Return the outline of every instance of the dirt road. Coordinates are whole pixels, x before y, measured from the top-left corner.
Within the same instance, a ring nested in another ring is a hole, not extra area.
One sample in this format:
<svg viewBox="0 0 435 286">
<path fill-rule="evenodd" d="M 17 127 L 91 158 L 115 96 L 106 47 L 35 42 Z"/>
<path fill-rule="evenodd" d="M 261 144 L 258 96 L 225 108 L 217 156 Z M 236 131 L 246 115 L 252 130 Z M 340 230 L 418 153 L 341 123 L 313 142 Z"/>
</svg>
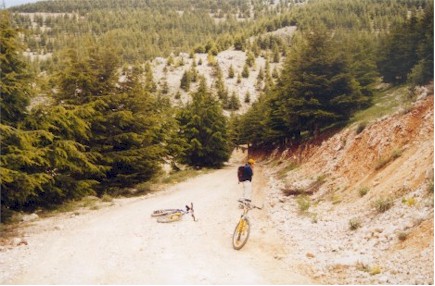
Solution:
<svg viewBox="0 0 435 286">
<path fill-rule="evenodd" d="M 165 191 L 138 198 L 118 200 L 114 206 L 76 216 L 68 215 L 53 218 L 41 219 L 27 230 L 26 238 L 28 245 L 19 247 L 0 253 L 0 268 L 6 270 L 0 277 L 1 284 L 307 284 L 312 283 L 309 279 L 295 272 L 295 268 L 281 260 L 289 248 L 280 241 L 268 216 L 267 206 L 262 210 L 252 210 L 251 215 L 251 237 L 243 249 L 239 251 L 233 250 L 231 243 L 232 233 L 241 211 L 236 202 L 242 191 L 236 180 L 236 164 L 231 164 L 225 168 L 197 177 L 176 185 Z M 193 221 L 190 216 L 184 216 L 182 221 L 168 224 L 157 223 L 150 215 L 154 209 L 181 207 L 190 202 L 194 203 L 197 222 Z M 254 182 L 254 200 L 257 205 L 262 205 L 265 194 L 260 191 L 265 182 L 260 170 L 258 166 Z"/>
</svg>

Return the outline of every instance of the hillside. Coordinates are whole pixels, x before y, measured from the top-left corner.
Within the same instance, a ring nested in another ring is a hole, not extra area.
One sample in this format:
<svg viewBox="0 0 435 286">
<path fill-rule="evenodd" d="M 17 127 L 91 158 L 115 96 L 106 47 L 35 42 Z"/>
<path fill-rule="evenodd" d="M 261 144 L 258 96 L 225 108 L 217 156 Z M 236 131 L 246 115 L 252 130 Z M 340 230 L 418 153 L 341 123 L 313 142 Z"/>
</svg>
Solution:
<svg viewBox="0 0 435 286">
<path fill-rule="evenodd" d="M 359 134 L 355 124 L 319 143 L 309 144 L 294 150 L 287 150 L 263 159 L 270 166 L 269 173 L 272 178 L 269 187 L 270 194 L 268 200 L 275 226 L 293 250 L 288 257 L 282 257 L 287 261 L 297 260 L 305 270 L 324 284 L 433 284 L 433 246 L 433 199 L 433 85 L 421 93 L 413 106 L 371 122 Z"/>
<path fill-rule="evenodd" d="M 216 65 L 222 70 L 224 84 L 228 92 L 229 97 L 234 91 L 237 96 L 241 104 L 241 106 L 237 113 L 245 113 L 253 101 L 254 103 L 263 90 L 264 82 L 259 89 L 257 83 L 260 70 L 266 71 L 266 60 L 265 56 L 266 52 L 255 59 L 255 63 L 253 67 L 249 68 L 249 75 L 247 78 L 241 77 L 239 83 L 237 76 L 241 74 L 247 58 L 246 52 L 233 49 L 229 49 L 216 54 Z M 215 90 L 216 77 L 215 66 L 210 63 L 207 58 L 207 54 L 196 53 L 192 59 L 187 53 L 182 53 L 178 56 L 173 58 L 176 63 L 182 62 L 182 65 L 173 65 L 168 67 L 168 59 L 158 57 L 152 61 L 153 79 L 157 85 L 157 89 L 161 90 L 166 82 L 168 86 L 168 95 L 174 104 L 185 103 L 190 100 L 189 94 L 193 91 L 197 89 L 197 84 L 192 84 L 188 92 L 180 88 L 181 79 L 185 71 L 190 70 L 194 60 L 198 74 L 205 77 L 211 90 Z M 295 25 L 290 27 L 282 28 L 272 32 L 264 34 L 263 36 L 275 35 L 289 42 L 296 29 Z M 270 72 L 276 69 L 279 70 L 285 58 L 281 57 L 280 62 L 276 62 L 269 63 Z M 228 76 L 231 65 L 235 74 L 234 79 Z M 250 96 L 250 103 L 245 102 L 244 99 L 248 92 Z M 180 99 L 173 98 L 180 91 Z M 196 62 L 201 62 L 200 66 Z M 229 110 L 226 114 L 230 114 Z"/>
</svg>

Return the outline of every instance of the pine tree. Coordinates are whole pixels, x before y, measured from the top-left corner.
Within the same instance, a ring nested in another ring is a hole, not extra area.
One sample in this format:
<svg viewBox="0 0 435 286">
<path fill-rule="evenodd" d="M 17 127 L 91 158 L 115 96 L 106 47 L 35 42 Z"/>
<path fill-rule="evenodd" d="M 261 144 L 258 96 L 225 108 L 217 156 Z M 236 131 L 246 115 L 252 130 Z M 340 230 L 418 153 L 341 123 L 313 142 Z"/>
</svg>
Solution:
<svg viewBox="0 0 435 286">
<path fill-rule="evenodd" d="M 89 146 L 89 155 L 96 159 L 95 163 L 105 169 L 105 176 L 96 178 L 100 184 L 97 190 L 99 194 L 130 186 L 147 180 L 159 170 L 158 163 L 163 153 L 163 148 L 158 139 L 159 125 L 159 111 L 154 98 L 150 94 L 146 87 L 142 86 L 140 79 L 142 75 L 139 69 L 133 68 L 126 71 L 123 83 L 118 83 L 116 70 L 117 66 L 116 51 L 110 47 L 96 45 L 91 42 L 79 60 L 74 53 L 69 53 L 64 67 L 58 75 L 59 84 L 58 103 L 74 105 L 84 110 L 93 109 L 94 113 L 83 114 L 83 118 L 90 124 L 90 131 L 92 135 L 85 139 L 81 139 L 79 142 Z"/>
<path fill-rule="evenodd" d="M 429 82 L 434 79 L 434 49 L 433 45 L 434 41 L 434 17 L 433 13 L 434 11 L 433 2 L 432 5 L 428 5 L 425 10 L 423 17 L 419 20 L 418 27 L 418 31 L 423 31 L 423 35 L 421 35 L 417 48 L 418 62 L 412 69 L 408 77 L 408 78 L 413 85 L 423 85 Z"/>
<path fill-rule="evenodd" d="M 242 77 L 247 78 L 249 77 L 249 69 L 247 64 L 245 62 L 245 64 L 242 71 Z"/>
<path fill-rule="evenodd" d="M 155 82 L 154 83 L 153 72 L 151 66 L 151 65 L 148 61 L 145 66 L 145 88 L 148 92 L 152 93 L 156 91 L 157 90 L 157 86 Z"/>
<path fill-rule="evenodd" d="M 184 89 L 182 90 L 189 91 L 190 89 L 190 85 L 192 81 L 192 77 L 190 71 L 185 71 L 180 81 L 180 88 Z"/>
<path fill-rule="evenodd" d="M 228 77 L 230 78 L 234 78 L 235 74 L 234 70 L 233 65 L 230 65 L 228 73 Z"/>
<path fill-rule="evenodd" d="M 238 110 L 241 106 L 240 100 L 236 94 L 234 90 L 231 95 L 226 106 L 226 109 L 233 110 Z"/>
<path fill-rule="evenodd" d="M 408 75 L 411 70 L 418 62 L 418 56 L 417 51 L 420 40 L 421 33 L 418 29 L 419 27 L 417 18 L 414 14 L 404 25 L 397 26 L 393 29 L 392 33 L 388 34 L 384 39 L 379 51 L 378 69 L 383 77 L 384 81 L 389 83 L 398 84 L 406 82 Z"/>
<path fill-rule="evenodd" d="M 248 51 L 247 54 L 245 64 L 249 67 L 254 67 L 255 65 L 255 59 L 254 54 L 250 51 Z"/>
<path fill-rule="evenodd" d="M 227 122 L 219 103 L 207 89 L 206 80 L 202 76 L 198 91 L 192 94 L 192 102 L 190 103 L 180 111 L 177 117 L 180 127 L 179 136 L 189 143 L 184 152 L 185 154 L 181 162 L 194 166 L 207 167 L 219 167 L 230 157 L 230 151 L 227 130 Z"/>
<path fill-rule="evenodd" d="M 2 192 L 1 201 L 2 221 L 7 218 L 11 210 L 33 210 L 39 206 L 48 207 L 72 199 L 76 199 L 88 194 L 94 194 L 93 186 L 98 182 L 89 177 L 102 175 L 104 170 L 93 163 L 93 157 L 86 154 L 85 146 L 77 142 L 77 138 L 85 139 L 89 138 L 89 124 L 80 116 L 93 111 L 78 109 L 70 107 L 67 109 L 61 106 L 43 106 L 32 109 L 29 114 L 15 117 L 15 122 L 2 121 L 0 127 L 2 136 L 0 173 L 2 178 L 1 187 Z M 19 61 L 12 61 L 17 64 L 13 76 L 8 76 L 7 85 L 12 86 L 19 85 L 23 79 L 30 80 L 26 71 L 26 65 Z M 17 54 L 15 45 L 2 45 L 2 59 L 13 59 Z M 15 100 L 13 102 L 3 101 L 6 110 L 12 110 L 9 105 L 13 106 L 19 102 L 25 110 L 25 101 Z M 8 39 L 2 40 L 2 44 L 12 42 L 17 35 L 12 33 Z M 7 31 L 10 27 L 6 24 L 3 28 Z M 15 92 L 10 95 L 17 95 Z"/>
<path fill-rule="evenodd" d="M 250 103 L 251 101 L 251 96 L 249 92 L 250 91 L 247 91 L 244 98 L 244 102 L 246 103 Z"/>
<path fill-rule="evenodd" d="M 22 49 L 19 43 L 17 31 L 12 27 L 11 20 L 11 14 L 6 11 L 0 11 L 0 62 L 1 98 L 0 105 L 1 115 L 0 119 L 2 124 L 6 124 L 14 126 L 26 116 L 26 108 L 29 103 L 31 94 L 30 79 L 30 74 L 28 73 L 26 65 L 20 53 Z"/>
<path fill-rule="evenodd" d="M 329 33 L 319 27 L 315 32 L 305 33 L 301 41 L 297 44 L 286 62 L 274 97 L 271 102 L 272 112 L 272 120 L 271 125 L 285 137 L 297 136 L 302 131 L 308 131 L 312 134 L 316 134 L 320 129 L 336 122 L 348 120 L 351 114 L 367 101 L 360 91 L 360 87 L 350 71 L 346 54 L 337 49 L 338 45 L 334 43 Z"/>
</svg>

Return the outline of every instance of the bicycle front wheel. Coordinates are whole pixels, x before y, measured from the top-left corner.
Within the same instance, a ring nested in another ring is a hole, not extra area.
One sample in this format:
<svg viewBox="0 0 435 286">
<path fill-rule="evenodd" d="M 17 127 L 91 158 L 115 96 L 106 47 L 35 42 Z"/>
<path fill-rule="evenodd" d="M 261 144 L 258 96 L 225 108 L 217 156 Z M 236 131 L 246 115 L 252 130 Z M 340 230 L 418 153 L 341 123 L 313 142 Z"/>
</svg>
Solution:
<svg viewBox="0 0 435 286">
<path fill-rule="evenodd" d="M 181 220 L 181 218 L 183 215 L 183 213 L 179 212 L 175 212 L 175 213 L 164 215 L 166 216 L 162 216 L 157 219 L 157 222 L 162 223 L 168 223 L 177 221 Z"/>
<path fill-rule="evenodd" d="M 246 218 L 241 218 L 234 231 L 233 236 L 232 242 L 234 250 L 240 250 L 246 243 L 249 237 L 250 231 L 250 224 L 248 219 Z"/>
</svg>

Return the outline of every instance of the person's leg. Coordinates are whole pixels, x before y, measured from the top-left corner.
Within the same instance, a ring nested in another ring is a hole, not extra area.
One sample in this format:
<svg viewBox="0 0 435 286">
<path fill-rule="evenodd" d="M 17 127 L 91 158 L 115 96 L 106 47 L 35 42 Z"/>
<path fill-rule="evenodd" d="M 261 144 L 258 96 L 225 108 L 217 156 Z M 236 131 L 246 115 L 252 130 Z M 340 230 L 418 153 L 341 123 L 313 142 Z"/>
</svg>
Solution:
<svg viewBox="0 0 435 286">
<path fill-rule="evenodd" d="M 244 181 L 243 183 L 242 181 L 243 187 L 243 194 L 242 198 L 246 200 L 251 201 L 252 199 L 252 183 L 249 181 Z"/>
</svg>

